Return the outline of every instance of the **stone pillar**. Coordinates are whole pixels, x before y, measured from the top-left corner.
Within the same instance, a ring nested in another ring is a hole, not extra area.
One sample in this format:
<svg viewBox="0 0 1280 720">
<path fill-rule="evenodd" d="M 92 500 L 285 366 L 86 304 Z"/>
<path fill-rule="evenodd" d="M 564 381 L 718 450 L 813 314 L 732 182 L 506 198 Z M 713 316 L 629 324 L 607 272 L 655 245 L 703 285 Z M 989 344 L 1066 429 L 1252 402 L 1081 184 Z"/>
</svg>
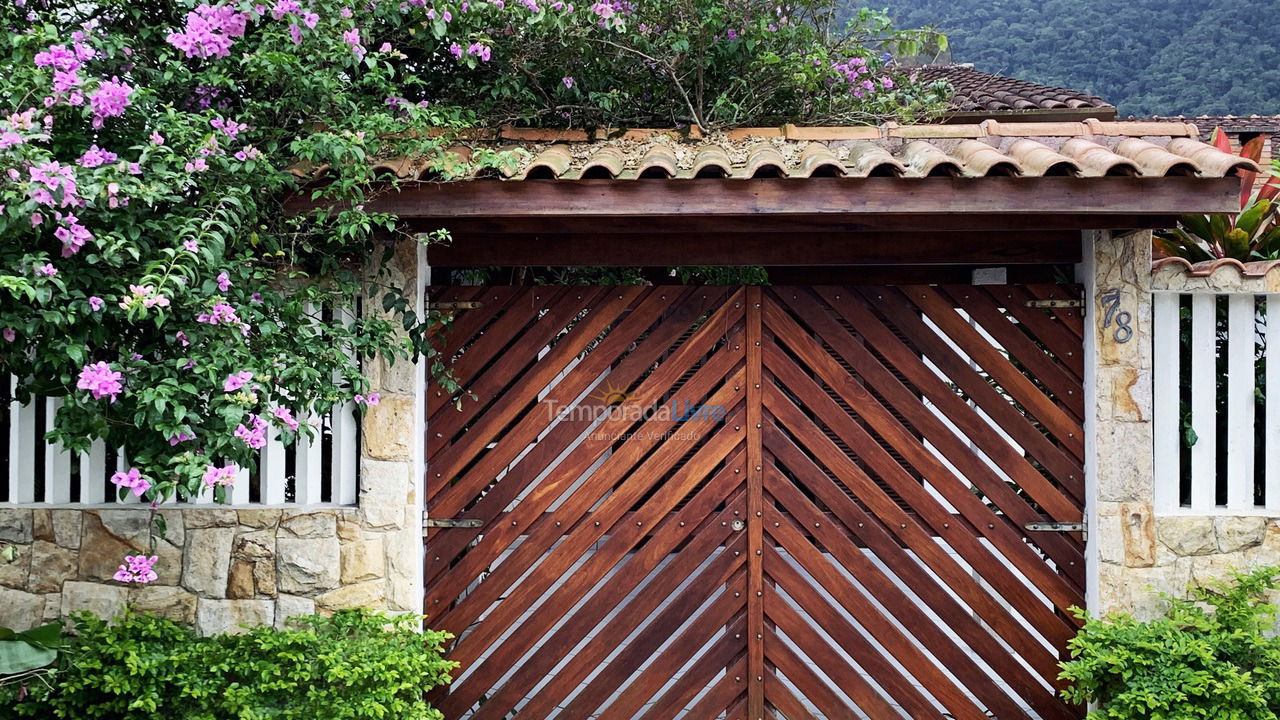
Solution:
<svg viewBox="0 0 1280 720">
<path fill-rule="evenodd" d="M 1183 595 L 1189 583 L 1224 577 L 1232 570 L 1280 563 L 1280 522 L 1267 517 L 1190 513 L 1185 510 L 1153 513 L 1154 481 L 1177 481 L 1154 478 L 1154 440 L 1152 420 L 1152 291 L 1204 291 L 1260 294 L 1280 288 L 1280 277 L 1244 282 L 1233 267 L 1207 278 L 1188 278 L 1181 270 L 1168 268 L 1152 276 L 1150 231 L 1125 234 L 1093 233 L 1086 240 L 1085 266 L 1087 326 L 1086 349 L 1086 391 L 1091 398 L 1087 430 L 1087 458 L 1090 583 L 1089 606 L 1094 613 L 1128 612 L 1141 619 L 1154 616 L 1165 608 L 1158 594 Z M 1120 343 L 1114 316 L 1107 327 L 1107 304 L 1118 297 L 1117 312 L 1130 312 L 1132 337 Z"/>
</svg>

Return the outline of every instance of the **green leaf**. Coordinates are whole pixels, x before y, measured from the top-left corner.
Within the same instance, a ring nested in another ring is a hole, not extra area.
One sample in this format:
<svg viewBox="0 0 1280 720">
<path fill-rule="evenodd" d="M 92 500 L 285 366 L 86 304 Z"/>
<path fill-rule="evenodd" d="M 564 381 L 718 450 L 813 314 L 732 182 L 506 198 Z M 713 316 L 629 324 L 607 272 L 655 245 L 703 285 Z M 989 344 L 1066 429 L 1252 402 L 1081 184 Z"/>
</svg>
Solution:
<svg viewBox="0 0 1280 720">
<path fill-rule="evenodd" d="M 22 673 L 49 665 L 57 658 L 57 651 L 52 649 L 34 645 L 22 640 L 0 640 L 0 676 Z"/>
</svg>

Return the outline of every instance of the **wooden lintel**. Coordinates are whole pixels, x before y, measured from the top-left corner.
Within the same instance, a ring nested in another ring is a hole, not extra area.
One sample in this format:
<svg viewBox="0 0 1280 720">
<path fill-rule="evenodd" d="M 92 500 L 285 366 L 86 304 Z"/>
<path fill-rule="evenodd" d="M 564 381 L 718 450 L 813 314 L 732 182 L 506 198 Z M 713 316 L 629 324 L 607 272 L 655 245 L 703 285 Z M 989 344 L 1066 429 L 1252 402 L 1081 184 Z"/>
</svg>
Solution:
<svg viewBox="0 0 1280 720">
<path fill-rule="evenodd" d="M 547 233 L 511 234 L 456 234 L 451 243 L 427 246 L 428 263 L 433 267 L 522 266 L 587 266 L 740 265 L 795 266 L 936 265 L 952 264 L 981 265 L 1054 264 L 1079 262 L 1081 255 L 1081 232 L 1074 230 L 987 232 L 812 233 L 783 236 L 768 233 L 626 234 L 569 234 Z"/>
<path fill-rule="evenodd" d="M 1207 178 L 1177 176 L 1148 178 L 1123 177 L 843 178 L 775 179 L 614 180 L 529 180 L 508 182 L 488 180 L 412 184 L 372 196 L 365 204 L 366 209 L 393 213 L 403 218 L 579 218 L 726 216 L 811 216 L 872 217 L 881 215 L 950 216 L 980 214 L 997 217 L 1053 214 L 1076 215 L 1175 215 L 1185 213 L 1224 213 L 1238 210 L 1239 177 Z M 291 212 L 306 212 L 319 204 L 301 193 L 285 205 Z"/>
</svg>

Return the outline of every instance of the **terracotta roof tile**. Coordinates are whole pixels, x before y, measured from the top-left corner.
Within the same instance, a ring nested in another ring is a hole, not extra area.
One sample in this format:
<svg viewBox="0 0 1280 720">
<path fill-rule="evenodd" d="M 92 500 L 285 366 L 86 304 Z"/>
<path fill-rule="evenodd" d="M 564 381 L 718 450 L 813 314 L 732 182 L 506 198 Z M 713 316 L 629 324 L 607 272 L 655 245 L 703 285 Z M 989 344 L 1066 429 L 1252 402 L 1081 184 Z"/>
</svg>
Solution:
<svg viewBox="0 0 1280 720">
<path fill-rule="evenodd" d="M 926 81 L 946 80 L 953 88 L 949 111 L 971 113 L 1034 111 L 1039 110 L 1069 110 L 1088 109 L 1107 110 L 1109 115 L 1114 113 L 1115 107 L 1098 97 L 1074 90 L 1046 85 L 976 70 L 972 66 L 960 64 L 922 66 L 911 71 L 920 79 Z"/>
<path fill-rule="evenodd" d="M 1197 116 L 1193 117 L 1177 116 L 1157 116 L 1146 119 L 1161 122 L 1180 122 L 1194 124 L 1202 136 L 1207 138 L 1215 128 L 1220 127 L 1225 131 L 1232 134 L 1245 133 L 1280 133 L 1280 115 L 1257 115 L 1243 116 L 1228 115 L 1224 116 Z"/>
<path fill-rule="evenodd" d="M 1194 263 L 1180 257 L 1168 257 L 1155 260 L 1152 264 L 1152 272 L 1156 273 L 1166 269 L 1179 270 L 1186 276 L 1201 278 L 1208 277 L 1219 271 L 1229 272 L 1234 271 L 1234 275 L 1239 278 L 1260 278 L 1265 276 L 1273 269 L 1280 266 L 1280 260 L 1242 262 L 1233 258 L 1222 258 Z"/>
<path fill-rule="evenodd" d="M 883 126 L 878 128 L 797 128 L 745 129 L 693 139 L 666 130 L 631 130 L 627 134 L 573 131 L 520 132 L 520 136 L 541 138 L 512 143 L 508 132 L 474 133 L 438 156 L 418 159 L 388 158 L 375 163 L 373 171 L 406 179 L 432 180 L 455 175 L 473 149 L 514 150 L 507 166 L 476 177 L 500 177 L 512 180 L 673 178 L 722 177 L 726 178 L 840 176 L 899 176 L 909 178 L 945 175 L 973 177 L 1071 175 L 1089 177 L 1112 175 L 1155 177 L 1174 175 L 1221 177 L 1259 169 L 1254 163 L 1222 152 L 1196 139 L 1197 127 L 1186 123 L 1106 122 L 1091 119 L 1072 123 L 1009 123 L 990 120 L 978 125 Z M 292 170 L 301 177 L 321 178 L 326 169 L 299 165 Z"/>
</svg>

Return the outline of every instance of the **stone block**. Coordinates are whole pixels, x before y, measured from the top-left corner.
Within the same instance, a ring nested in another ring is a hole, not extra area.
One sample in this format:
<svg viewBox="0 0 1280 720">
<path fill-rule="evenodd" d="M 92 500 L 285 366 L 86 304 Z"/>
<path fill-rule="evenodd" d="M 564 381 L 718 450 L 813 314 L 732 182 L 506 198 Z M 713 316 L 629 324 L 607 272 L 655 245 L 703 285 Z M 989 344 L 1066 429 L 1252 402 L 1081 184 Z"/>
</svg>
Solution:
<svg viewBox="0 0 1280 720">
<path fill-rule="evenodd" d="M 229 569 L 226 590 L 226 597 L 230 599 L 248 599 L 255 596 L 255 584 L 253 576 L 254 563 L 244 560 L 237 560 L 232 561 Z"/>
<path fill-rule="evenodd" d="M 7 561 L 0 557 L 0 587 L 7 587 L 19 589 L 28 589 L 29 574 L 32 551 L 31 545 L 14 545 L 10 546 L 6 543 L 0 543 L 0 552 L 7 547 L 13 547 L 13 561 Z"/>
<path fill-rule="evenodd" d="M 249 509 L 237 511 L 238 520 L 241 525 L 259 529 L 273 529 L 278 525 L 283 512 L 279 509 Z"/>
<path fill-rule="evenodd" d="M 43 621 L 46 600 L 44 596 L 16 589 L 0 587 L 0 626 L 8 627 L 20 631 L 24 631 L 40 625 Z"/>
<path fill-rule="evenodd" d="M 343 543 L 341 549 L 340 579 L 343 585 L 384 577 L 386 570 L 386 560 L 384 554 L 384 544 L 381 537 L 374 537 Z"/>
<path fill-rule="evenodd" d="M 1132 448 L 1151 447 L 1153 440 L 1151 423 L 1141 423 L 1108 421 L 1098 423 L 1096 435 L 1097 457 L 1096 475 L 1098 488 L 1097 501 L 1109 502 L 1149 501 L 1152 496 L 1153 459 L 1151 452 L 1134 452 Z"/>
<path fill-rule="evenodd" d="M 332 537 L 336 535 L 336 519 L 332 511 L 307 512 L 290 511 L 285 513 L 280 523 L 280 530 L 282 534 L 297 538 L 319 538 Z"/>
<path fill-rule="evenodd" d="M 1241 551 L 1261 544 L 1267 529 L 1267 519 L 1262 517 L 1220 517 L 1215 519 L 1215 527 L 1219 551 L 1226 553 Z"/>
<path fill-rule="evenodd" d="M 52 510 L 52 519 L 54 542 L 61 547 L 77 549 L 81 546 L 81 528 L 83 512 L 78 510 Z"/>
<path fill-rule="evenodd" d="M 277 584 L 280 592 L 292 594 L 314 594 L 335 588 L 339 581 L 339 544 L 336 537 L 324 538 L 288 538 L 282 537 L 277 540 Z"/>
<path fill-rule="evenodd" d="M 223 508 L 194 508 L 184 510 L 184 521 L 186 529 L 221 527 L 231 527 L 238 524 L 237 511 Z"/>
<path fill-rule="evenodd" d="M 33 513 L 31 509 L 9 508 L 0 508 L 0 541 L 15 543 L 30 543 L 33 539 Z"/>
<path fill-rule="evenodd" d="M 198 603 L 196 623 L 196 630 L 202 635 L 209 635 L 221 633 L 245 633 L 245 626 L 274 625 L 275 604 L 274 600 L 257 599 L 223 600 L 201 598 Z"/>
<path fill-rule="evenodd" d="M 368 407 L 363 420 L 362 442 L 365 455 L 373 459 L 408 462 L 413 460 L 413 440 L 416 426 L 415 415 L 416 404 L 414 395 L 390 394 L 382 396 L 379 405 Z"/>
<path fill-rule="evenodd" d="M 75 612 L 88 611 L 100 617 L 108 619 L 116 617 L 123 613 L 128 600 L 128 588 L 122 586 L 80 581 L 67 581 L 63 586 L 61 595 L 62 607 L 62 615 L 66 617 Z"/>
<path fill-rule="evenodd" d="M 347 585 L 323 594 L 316 598 L 316 606 L 332 611 L 353 608 L 360 608 L 383 609 L 386 601 L 385 586 L 385 580 L 373 580 L 351 585 Z"/>
<path fill-rule="evenodd" d="M 1123 535 L 1124 555 L 1124 564 L 1129 567 L 1151 567 L 1156 563 L 1155 534 L 1150 503 L 1129 502 L 1121 505 L 1120 523 Z"/>
<path fill-rule="evenodd" d="M 233 556 L 237 558 L 256 561 L 273 559 L 275 555 L 276 540 L 274 532 L 270 530 L 259 530 L 261 531 L 243 532 L 237 536 L 233 548 Z"/>
<path fill-rule="evenodd" d="M 181 582 L 183 586 L 202 597 L 213 598 L 225 598 L 232 546 L 235 529 L 228 527 L 207 527 L 202 529 L 189 530 Z"/>
<path fill-rule="evenodd" d="M 280 595 L 276 601 L 276 607 L 275 628 L 284 630 L 288 625 L 287 620 L 292 617 L 315 615 L 316 608 L 315 601 L 309 598 L 290 595 Z"/>
<path fill-rule="evenodd" d="M 110 581 L 126 555 L 140 554 L 147 546 L 144 535 L 136 540 L 137 528 L 123 527 L 116 517 L 110 517 L 113 526 L 127 535 L 128 539 L 112 532 L 103 521 L 102 512 L 118 513 L 120 511 L 92 511 L 83 514 L 82 544 L 79 554 L 78 570 L 79 578 L 89 580 Z M 128 515 L 145 518 L 146 513 L 129 511 Z"/>
<path fill-rule="evenodd" d="M 93 511 L 107 532 L 139 549 L 146 548 L 154 531 L 153 520 L 149 511 L 143 505 L 135 508 L 115 510 L 101 510 Z"/>
<path fill-rule="evenodd" d="M 365 527 L 379 529 L 398 529 L 404 526 L 405 510 L 412 491 L 411 464 L 402 462 L 388 462 L 364 458 L 361 463 L 361 481 L 359 503 L 360 516 Z"/>
<path fill-rule="evenodd" d="M 1157 533 L 1160 541 L 1180 556 L 1194 556 L 1211 554 L 1218 551 L 1218 543 L 1215 531 L 1214 518 L 1205 516 L 1169 516 L 1159 518 L 1157 525 Z"/>
<path fill-rule="evenodd" d="M 180 510 L 162 510 L 158 512 L 165 524 L 165 539 L 178 547 L 182 547 L 185 543 L 185 532 L 186 524 L 184 518 L 184 511 Z"/>
<path fill-rule="evenodd" d="M 36 540 L 31 547 L 31 570 L 29 582 L 29 589 L 34 592 L 43 593 L 60 593 L 64 581 L 76 579 L 78 568 L 77 555 L 76 551 L 62 547 L 48 541 Z"/>
<path fill-rule="evenodd" d="M 358 518 L 358 510 L 348 509 L 341 510 L 336 523 L 336 532 L 339 539 L 344 542 L 356 540 L 361 536 L 361 527 Z"/>
<path fill-rule="evenodd" d="M 55 539 L 51 511 L 48 509 L 38 508 L 33 510 L 33 539 L 52 543 Z"/>
<path fill-rule="evenodd" d="M 128 594 L 128 601 L 131 608 L 137 611 L 159 615 L 186 625 L 194 625 L 196 617 L 197 596 L 179 587 L 169 586 L 147 585 L 130 588 Z"/>
<path fill-rule="evenodd" d="M 422 607 L 422 596 L 419 581 L 422 565 L 422 538 L 420 533 L 407 529 L 385 534 L 385 550 L 387 562 L 387 605 L 393 609 L 421 612 Z"/>
<path fill-rule="evenodd" d="M 277 593 L 277 573 L 275 558 L 253 562 L 253 575 L 256 594 L 260 596 L 275 597 Z"/>
</svg>

